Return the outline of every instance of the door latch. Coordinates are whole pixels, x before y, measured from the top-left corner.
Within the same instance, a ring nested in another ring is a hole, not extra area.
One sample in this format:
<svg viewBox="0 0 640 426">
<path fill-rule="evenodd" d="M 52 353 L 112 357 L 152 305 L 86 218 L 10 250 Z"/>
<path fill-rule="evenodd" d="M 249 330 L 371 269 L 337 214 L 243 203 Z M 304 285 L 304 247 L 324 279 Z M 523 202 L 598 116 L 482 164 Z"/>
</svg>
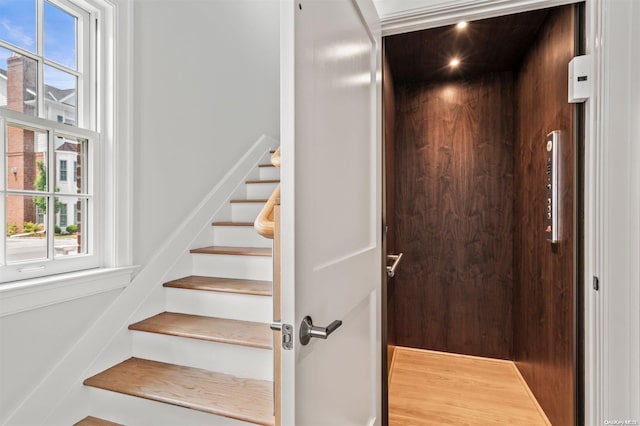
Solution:
<svg viewBox="0 0 640 426">
<path fill-rule="evenodd" d="M 303 345 L 307 345 L 311 338 L 318 338 L 325 339 L 338 328 L 342 325 L 342 321 L 338 320 L 333 321 L 326 327 L 322 327 L 314 326 L 312 320 L 311 316 L 306 316 L 302 321 L 300 328 L 300 334 L 299 332 L 300 342 Z"/>
<path fill-rule="evenodd" d="M 271 330 L 276 331 L 280 331 L 282 336 L 282 348 L 285 350 L 293 350 L 293 329 L 292 325 L 280 323 L 281 322 L 275 322 L 270 325 Z"/>
</svg>

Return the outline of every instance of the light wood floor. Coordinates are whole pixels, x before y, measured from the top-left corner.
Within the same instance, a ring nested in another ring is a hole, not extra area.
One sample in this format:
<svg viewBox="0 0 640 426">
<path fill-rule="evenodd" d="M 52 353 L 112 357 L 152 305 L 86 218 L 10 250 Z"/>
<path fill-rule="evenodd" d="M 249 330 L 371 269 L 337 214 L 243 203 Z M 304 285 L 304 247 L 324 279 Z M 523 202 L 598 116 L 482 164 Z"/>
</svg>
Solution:
<svg viewBox="0 0 640 426">
<path fill-rule="evenodd" d="M 442 424 L 469 425 L 507 424 L 512 425 L 551 425 L 517 370 L 513 362 L 509 361 L 397 347 L 392 362 L 389 381 L 389 426 L 430 425 Z"/>
</svg>

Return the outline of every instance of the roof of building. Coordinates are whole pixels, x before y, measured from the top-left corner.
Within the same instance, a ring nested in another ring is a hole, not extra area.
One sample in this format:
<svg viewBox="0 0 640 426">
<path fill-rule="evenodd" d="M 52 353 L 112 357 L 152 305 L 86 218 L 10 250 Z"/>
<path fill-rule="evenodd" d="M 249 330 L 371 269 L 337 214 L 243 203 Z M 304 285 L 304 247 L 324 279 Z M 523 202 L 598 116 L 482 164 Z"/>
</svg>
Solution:
<svg viewBox="0 0 640 426">
<path fill-rule="evenodd" d="M 44 95 L 45 100 L 47 100 L 71 106 L 76 106 L 76 89 L 62 89 L 49 85 L 45 84 Z M 35 87 L 27 87 L 27 92 L 31 97 L 24 100 L 27 101 L 34 100 L 36 96 L 36 92 Z M 0 76 L 5 77 L 0 82 L 0 84 L 6 84 L 7 76 L 7 71 L 0 68 Z"/>
</svg>

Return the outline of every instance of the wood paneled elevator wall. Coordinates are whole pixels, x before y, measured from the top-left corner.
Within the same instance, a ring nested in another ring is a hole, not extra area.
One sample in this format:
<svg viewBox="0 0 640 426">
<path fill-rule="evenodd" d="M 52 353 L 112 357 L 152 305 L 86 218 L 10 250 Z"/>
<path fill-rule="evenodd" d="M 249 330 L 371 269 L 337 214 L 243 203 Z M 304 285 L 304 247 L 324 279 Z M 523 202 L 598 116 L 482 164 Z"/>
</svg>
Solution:
<svg viewBox="0 0 640 426">
<path fill-rule="evenodd" d="M 394 221 L 395 203 L 395 178 L 396 174 L 395 163 L 395 137 L 396 115 L 395 90 L 392 73 L 385 50 L 383 48 L 383 75 L 382 84 L 384 108 L 383 107 L 384 136 L 385 198 L 385 204 L 386 246 L 387 253 L 397 253 Z M 387 301 L 387 309 L 384 319 L 387 339 L 387 369 L 390 369 L 393 358 L 396 341 L 395 330 L 390 321 L 395 317 L 394 304 Z M 394 279 L 388 279 L 386 285 L 386 297 L 388 301 L 394 300 Z"/>
<path fill-rule="evenodd" d="M 514 102 L 512 73 L 506 72 L 441 83 L 406 85 L 398 88 L 395 159 L 396 165 L 395 189 L 396 195 L 395 222 L 397 247 L 405 253 L 404 263 L 393 284 L 396 297 L 393 319 L 397 345 L 474 355 L 510 359 L 512 352 L 512 325 L 513 237 L 513 126 Z"/>
<path fill-rule="evenodd" d="M 514 356 L 517 366 L 551 421 L 555 425 L 574 425 L 575 372 L 576 262 L 575 242 L 576 238 L 575 210 L 576 158 L 574 135 L 574 105 L 567 103 L 567 64 L 574 55 L 574 6 L 570 5 L 555 10 L 548 18 L 538 38 L 523 61 L 516 85 L 518 112 L 516 119 L 517 142 L 515 146 L 515 201 L 514 208 L 515 236 L 514 251 L 516 284 L 514 288 Z M 560 204 L 561 242 L 552 245 L 544 239 L 546 196 L 543 188 L 546 174 L 544 142 L 546 134 L 554 129 L 563 131 L 560 165 Z"/>
<path fill-rule="evenodd" d="M 538 33 L 516 68 L 438 81 L 409 82 L 393 81 L 385 83 L 385 126 L 393 126 L 393 132 L 385 128 L 387 159 L 387 218 L 395 249 L 406 255 L 388 290 L 388 334 L 394 345 L 515 360 L 518 368 L 553 424 L 574 425 L 575 386 L 576 310 L 576 154 L 574 147 L 575 107 L 567 102 L 567 64 L 574 55 L 575 5 L 551 8 Z M 563 141 L 561 165 L 561 218 L 563 233 L 561 242 L 553 245 L 545 240 L 544 223 L 546 212 L 545 172 L 545 135 L 554 130 L 563 130 Z M 393 102 L 387 98 L 395 92 Z"/>
</svg>

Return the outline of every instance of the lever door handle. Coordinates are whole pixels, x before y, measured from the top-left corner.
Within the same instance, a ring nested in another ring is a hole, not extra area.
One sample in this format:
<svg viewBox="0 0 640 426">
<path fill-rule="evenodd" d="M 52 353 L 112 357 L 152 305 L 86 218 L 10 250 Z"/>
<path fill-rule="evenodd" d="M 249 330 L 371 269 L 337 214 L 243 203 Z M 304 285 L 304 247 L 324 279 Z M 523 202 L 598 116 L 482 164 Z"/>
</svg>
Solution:
<svg viewBox="0 0 640 426">
<path fill-rule="evenodd" d="M 311 316 L 306 316 L 302 321 L 299 334 L 301 345 L 307 345 L 312 338 L 316 338 L 327 339 L 329 335 L 342 325 L 342 321 L 338 320 L 333 321 L 326 327 L 322 327 L 314 326 L 312 320 Z"/>
<path fill-rule="evenodd" d="M 386 267 L 387 269 L 387 274 L 389 278 L 393 278 L 395 275 L 396 270 L 403 256 L 403 253 L 400 253 L 396 255 L 387 255 L 387 261 L 391 260 L 393 261 L 392 265 Z"/>
</svg>

